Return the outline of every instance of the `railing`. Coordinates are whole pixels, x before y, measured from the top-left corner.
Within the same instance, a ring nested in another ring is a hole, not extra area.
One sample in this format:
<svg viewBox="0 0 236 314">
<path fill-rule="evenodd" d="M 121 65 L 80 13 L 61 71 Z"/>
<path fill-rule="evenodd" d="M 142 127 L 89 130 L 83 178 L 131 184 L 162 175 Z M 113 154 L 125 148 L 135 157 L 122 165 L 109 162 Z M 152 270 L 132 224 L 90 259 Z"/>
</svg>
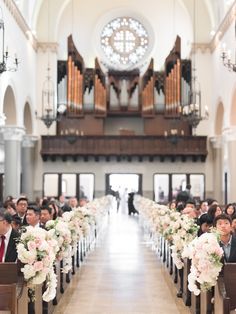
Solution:
<svg viewBox="0 0 236 314">
<path fill-rule="evenodd" d="M 168 157 L 174 158 L 182 156 L 183 162 L 186 157 L 192 157 L 196 162 L 199 157 L 201 161 L 205 161 L 207 154 L 207 137 L 203 136 L 182 136 L 174 140 L 170 137 L 160 136 L 137 136 L 133 135 L 127 136 L 90 136 L 68 135 L 62 136 L 42 136 L 42 141 L 41 154 L 43 159 L 61 157 L 88 157 L 93 156 L 98 157 L 102 156 L 109 157 L 113 156 L 118 157 L 159 157 L 163 158 Z"/>
</svg>

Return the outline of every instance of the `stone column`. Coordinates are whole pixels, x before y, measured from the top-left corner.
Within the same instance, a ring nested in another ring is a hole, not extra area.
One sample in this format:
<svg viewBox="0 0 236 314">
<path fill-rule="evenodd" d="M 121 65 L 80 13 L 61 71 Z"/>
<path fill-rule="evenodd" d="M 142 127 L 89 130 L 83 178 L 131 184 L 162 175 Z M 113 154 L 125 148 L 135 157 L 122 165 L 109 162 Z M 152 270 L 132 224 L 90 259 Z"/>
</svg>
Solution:
<svg viewBox="0 0 236 314">
<path fill-rule="evenodd" d="M 235 127 L 231 127 L 226 136 L 228 153 L 227 167 L 228 189 L 228 198 L 227 202 L 229 203 L 231 202 L 235 202 L 236 197 L 235 188 L 236 167 L 235 157 L 236 155 L 236 129 Z"/>
<path fill-rule="evenodd" d="M 35 157 L 34 159 L 35 149 L 34 151 L 36 141 L 38 140 L 38 137 L 30 135 L 26 135 L 23 137 L 22 146 L 22 161 L 21 165 L 22 165 L 22 181 L 21 191 L 23 194 L 27 195 L 28 199 L 33 201 L 34 199 L 34 175 Z"/>
<path fill-rule="evenodd" d="M 4 144 L 5 157 L 4 168 L 4 181 L 5 185 L 4 192 L 4 198 L 9 195 L 11 195 L 14 197 L 19 197 L 20 193 L 21 173 L 21 143 L 23 136 L 25 133 L 25 128 L 21 127 L 13 126 L 2 126 L 1 130 L 2 130 L 3 134 Z"/>
<path fill-rule="evenodd" d="M 210 142 L 212 146 L 213 166 L 213 197 L 221 204 L 223 204 L 224 200 L 223 195 L 223 167 L 222 144 L 222 140 L 221 136 L 210 137 Z"/>
</svg>

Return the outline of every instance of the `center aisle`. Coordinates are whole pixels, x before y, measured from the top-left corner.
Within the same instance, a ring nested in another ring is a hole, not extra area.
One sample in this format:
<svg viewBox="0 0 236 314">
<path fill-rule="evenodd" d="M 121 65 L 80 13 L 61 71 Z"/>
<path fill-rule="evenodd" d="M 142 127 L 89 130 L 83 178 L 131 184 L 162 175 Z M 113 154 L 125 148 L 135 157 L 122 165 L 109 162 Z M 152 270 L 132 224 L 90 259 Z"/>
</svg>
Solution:
<svg viewBox="0 0 236 314">
<path fill-rule="evenodd" d="M 143 236 L 140 229 L 137 216 L 129 216 L 114 212 L 109 216 L 106 230 L 99 240 L 94 251 L 89 253 L 89 256 L 83 264 L 79 272 L 74 276 L 72 281 L 58 305 L 54 313 L 59 314 L 167 314 L 176 313 L 186 314 L 190 312 L 183 304 L 182 300 L 175 298 L 176 291 L 172 291 L 169 285 L 169 279 L 157 257 L 151 249 L 147 247 L 143 240 Z"/>
</svg>

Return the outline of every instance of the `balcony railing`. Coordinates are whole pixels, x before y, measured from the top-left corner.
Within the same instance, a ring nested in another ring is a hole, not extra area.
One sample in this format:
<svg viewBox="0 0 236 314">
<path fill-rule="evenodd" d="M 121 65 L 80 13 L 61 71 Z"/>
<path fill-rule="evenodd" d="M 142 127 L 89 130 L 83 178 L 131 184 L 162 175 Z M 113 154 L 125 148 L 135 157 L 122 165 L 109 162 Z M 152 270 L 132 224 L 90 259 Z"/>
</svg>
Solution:
<svg viewBox="0 0 236 314">
<path fill-rule="evenodd" d="M 163 162 L 165 158 L 171 158 L 173 162 L 179 156 L 184 162 L 189 156 L 195 161 L 199 160 L 204 162 L 207 155 L 207 137 L 203 136 L 184 136 L 178 137 L 152 136 L 138 136 L 134 135 L 126 136 L 88 136 L 66 135 L 64 136 L 42 136 L 42 143 L 41 154 L 44 161 L 49 159 L 54 160 L 59 157 L 65 160 L 70 157 L 76 159 L 80 157 L 86 158 L 93 157 L 97 159 L 100 157 L 104 157 L 108 158 L 115 157 L 119 160 L 121 158 L 128 158 L 137 157 L 140 159 L 147 157 L 151 160 L 155 157 L 159 157 Z"/>
</svg>

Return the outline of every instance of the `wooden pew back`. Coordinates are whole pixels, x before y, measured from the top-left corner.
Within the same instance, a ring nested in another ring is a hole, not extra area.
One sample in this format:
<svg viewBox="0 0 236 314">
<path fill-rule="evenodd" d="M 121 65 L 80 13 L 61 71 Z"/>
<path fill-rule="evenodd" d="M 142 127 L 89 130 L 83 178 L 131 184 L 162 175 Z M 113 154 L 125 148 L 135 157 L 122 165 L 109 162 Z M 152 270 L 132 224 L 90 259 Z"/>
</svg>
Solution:
<svg viewBox="0 0 236 314">
<path fill-rule="evenodd" d="M 17 313 L 16 310 L 16 284 L 8 284 L 4 285 L 0 285 L 0 311 L 9 311 L 13 314 Z"/>
<path fill-rule="evenodd" d="M 236 279 L 236 263 L 226 263 L 224 266 L 224 281 L 226 293 L 227 297 L 230 298 L 230 309 L 232 310 L 236 309 L 236 285 L 235 287 Z"/>
<path fill-rule="evenodd" d="M 17 283 L 18 281 L 18 265 L 15 263 L 1 263 L 0 266 L 0 285 L 5 284 L 10 284 Z"/>
</svg>

